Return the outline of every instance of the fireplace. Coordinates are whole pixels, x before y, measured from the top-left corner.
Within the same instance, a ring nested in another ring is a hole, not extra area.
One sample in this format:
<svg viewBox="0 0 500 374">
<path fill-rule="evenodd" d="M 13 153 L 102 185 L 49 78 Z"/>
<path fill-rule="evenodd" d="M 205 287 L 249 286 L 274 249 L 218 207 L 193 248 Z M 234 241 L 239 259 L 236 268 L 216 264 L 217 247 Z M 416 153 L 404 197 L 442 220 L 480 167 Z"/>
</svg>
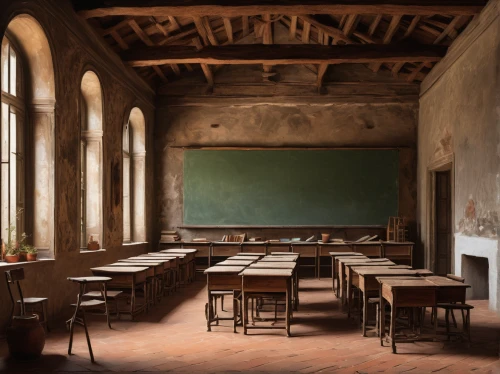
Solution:
<svg viewBox="0 0 500 374">
<path fill-rule="evenodd" d="M 454 253 L 454 273 L 465 278 L 466 283 L 471 285 L 472 289 L 467 291 L 467 299 L 489 299 L 489 308 L 492 310 L 500 311 L 500 292 L 499 281 L 500 283 L 499 270 L 500 259 L 499 252 L 499 243 L 497 238 L 474 237 L 457 233 L 455 234 Z"/>
<path fill-rule="evenodd" d="M 472 300 L 485 300 L 489 299 L 489 263 L 488 258 L 472 256 L 470 255 L 462 255 L 462 277 L 466 278 L 466 283 L 472 286 L 467 291 L 467 299 Z"/>
</svg>

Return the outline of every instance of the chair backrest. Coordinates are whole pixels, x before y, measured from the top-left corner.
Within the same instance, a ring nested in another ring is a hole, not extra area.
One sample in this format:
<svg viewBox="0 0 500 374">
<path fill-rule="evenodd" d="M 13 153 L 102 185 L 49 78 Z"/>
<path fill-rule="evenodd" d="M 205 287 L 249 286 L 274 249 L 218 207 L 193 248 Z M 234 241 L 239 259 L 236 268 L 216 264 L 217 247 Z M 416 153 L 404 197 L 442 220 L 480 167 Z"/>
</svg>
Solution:
<svg viewBox="0 0 500 374">
<path fill-rule="evenodd" d="M 447 274 L 447 278 L 463 283 L 465 283 L 465 278 L 460 277 L 453 274 Z"/>
<path fill-rule="evenodd" d="M 6 271 L 5 272 L 6 281 L 12 305 L 11 308 L 11 317 L 13 317 L 15 305 L 15 300 L 11 288 L 11 284 L 17 286 L 21 304 L 21 315 L 25 315 L 25 306 L 22 292 L 20 284 L 20 280 L 24 280 L 24 268 L 15 269 Z"/>
</svg>

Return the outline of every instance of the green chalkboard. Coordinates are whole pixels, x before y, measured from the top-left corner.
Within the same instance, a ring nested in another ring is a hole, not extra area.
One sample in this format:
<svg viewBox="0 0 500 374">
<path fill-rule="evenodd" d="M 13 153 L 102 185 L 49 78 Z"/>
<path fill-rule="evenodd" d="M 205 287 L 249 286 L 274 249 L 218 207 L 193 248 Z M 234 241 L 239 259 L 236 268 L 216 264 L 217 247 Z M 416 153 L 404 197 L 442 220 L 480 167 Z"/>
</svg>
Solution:
<svg viewBox="0 0 500 374">
<path fill-rule="evenodd" d="M 184 225 L 260 225 L 264 226 L 327 225 L 386 225 L 389 216 L 398 216 L 398 174 L 399 152 L 395 150 L 184 150 Z"/>
</svg>

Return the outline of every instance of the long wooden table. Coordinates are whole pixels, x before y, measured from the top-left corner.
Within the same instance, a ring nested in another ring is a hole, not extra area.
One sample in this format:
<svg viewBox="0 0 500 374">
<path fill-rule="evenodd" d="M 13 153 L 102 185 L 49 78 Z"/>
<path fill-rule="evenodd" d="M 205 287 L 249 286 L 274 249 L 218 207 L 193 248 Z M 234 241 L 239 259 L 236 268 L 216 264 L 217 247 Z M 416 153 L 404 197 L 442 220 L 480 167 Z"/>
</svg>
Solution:
<svg viewBox="0 0 500 374">
<path fill-rule="evenodd" d="M 187 263 L 186 266 L 186 272 L 187 272 L 185 281 L 189 283 L 194 281 L 196 273 L 196 255 L 199 249 L 189 248 L 176 248 L 174 249 L 168 249 L 160 251 L 159 253 L 164 253 L 168 255 L 181 254 L 185 254 Z"/>
<path fill-rule="evenodd" d="M 241 272 L 242 276 L 243 319 L 244 334 L 246 335 L 249 329 L 285 329 L 288 337 L 290 335 L 291 297 L 292 269 L 253 269 L 247 268 Z M 276 294 L 285 294 L 285 327 L 275 326 L 259 326 L 249 325 L 248 320 L 248 300 L 252 297 L 267 297 L 271 296 L 275 297 Z"/>
<path fill-rule="evenodd" d="M 248 266 L 256 261 L 252 260 L 240 259 L 242 260 L 228 260 L 222 261 L 214 265 L 217 266 Z"/>
<path fill-rule="evenodd" d="M 248 266 L 248 268 L 253 269 L 253 268 L 258 269 L 290 269 L 293 271 L 292 290 L 292 304 L 294 310 L 298 310 L 299 302 L 299 284 L 298 267 L 297 263 L 291 261 L 289 262 L 263 262 L 259 261 Z"/>
<path fill-rule="evenodd" d="M 131 290 L 131 302 L 130 313 L 132 318 L 146 308 L 147 308 L 147 281 L 146 283 L 148 267 L 131 266 L 129 267 L 105 266 L 103 267 L 90 268 L 94 276 L 100 276 L 113 278 L 108 284 L 108 288 L 117 288 L 122 289 L 127 288 Z M 145 297 L 145 304 L 138 308 L 136 308 L 136 288 L 142 285 Z"/>
<path fill-rule="evenodd" d="M 228 320 L 231 318 L 226 318 L 218 317 L 214 310 L 212 294 L 213 291 L 233 291 L 233 329 L 236 333 L 237 318 L 239 309 L 237 303 L 238 296 L 236 293 L 242 289 L 242 278 L 240 274 L 245 268 L 245 266 L 214 266 L 205 270 L 204 273 L 207 277 L 208 302 L 206 312 L 207 316 L 207 331 L 211 331 L 212 323 L 222 320 Z"/>
</svg>

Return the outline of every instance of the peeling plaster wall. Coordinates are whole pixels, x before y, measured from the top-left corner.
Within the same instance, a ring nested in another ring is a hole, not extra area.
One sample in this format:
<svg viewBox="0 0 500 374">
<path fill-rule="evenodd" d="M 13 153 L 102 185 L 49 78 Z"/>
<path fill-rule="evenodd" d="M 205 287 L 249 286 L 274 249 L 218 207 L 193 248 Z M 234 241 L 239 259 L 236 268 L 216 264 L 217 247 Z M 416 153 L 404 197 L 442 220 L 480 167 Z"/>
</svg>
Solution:
<svg viewBox="0 0 500 374">
<path fill-rule="evenodd" d="M 154 183 L 154 156 L 152 138 L 155 112 L 153 103 L 154 93 L 132 72 L 127 72 L 116 55 L 110 53 L 104 43 L 97 40 L 89 26 L 74 13 L 69 1 L 27 0 L 3 0 L 0 15 L 0 41 L 11 18 L 19 14 L 30 14 L 38 21 L 44 30 L 50 46 L 54 63 L 55 77 L 55 97 L 56 105 L 54 121 L 55 132 L 54 147 L 54 165 L 55 205 L 47 213 L 46 218 L 54 224 L 53 248 L 56 260 L 41 261 L 24 265 L 26 278 L 22 285 L 25 296 L 49 297 L 49 319 L 63 320 L 70 316 L 70 304 L 76 301 L 77 288 L 65 279 L 69 276 L 91 275 L 90 268 L 149 251 L 150 247 L 147 243 L 122 246 L 122 130 L 133 107 L 139 107 L 144 113 L 146 120 L 146 186 Z M 79 232 L 79 151 L 80 133 L 79 101 L 81 78 L 87 69 L 92 69 L 99 77 L 103 90 L 103 218 L 104 243 L 106 251 L 80 253 Z M 148 193 L 146 197 L 146 207 L 145 220 L 147 227 L 146 239 L 150 241 L 155 228 L 152 219 L 155 215 L 154 193 Z M 0 332 L 8 321 L 10 305 L 5 283 L 0 280 Z M 0 265 L 1 272 L 15 265 Z"/>
<path fill-rule="evenodd" d="M 454 44 L 447 57 L 441 63 L 443 72 L 440 77 L 429 76 L 422 86 L 426 90 L 421 97 L 420 104 L 418 134 L 418 206 L 419 238 L 425 249 L 426 265 L 431 267 L 430 238 L 430 171 L 451 159 L 454 163 L 454 183 L 453 222 L 455 235 L 453 244 L 454 256 L 454 273 L 461 274 L 461 256 L 464 249 L 469 254 L 477 252 L 477 256 L 483 256 L 483 249 L 497 248 L 500 224 L 498 216 L 500 212 L 500 34 L 499 0 L 492 0 L 483 12 Z M 499 309 L 496 294 L 491 296 L 491 290 L 498 286 L 492 287 L 491 282 L 498 283 L 498 276 L 491 277 L 498 267 L 499 255 L 490 253 L 490 293 L 490 308 Z M 490 239 L 470 241 L 466 238 L 472 236 Z"/>
<path fill-rule="evenodd" d="M 416 202 L 416 187 L 415 174 L 416 170 L 415 145 L 418 104 L 333 104 L 329 106 L 312 106 L 304 105 L 294 106 L 260 105 L 244 107 L 237 106 L 203 107 L 169 107 L 167 97 L 164 105 L 158 109 L 155 138 L 156 144 L 159 223 L 159 229 L 176 228 L 183 223 L 183 151 L 170 146 L 255 146 L 284 147 L 303 146 L 322 147 L 409 147 L 401 150 L 400 157 L 400 214 L 408 217 L 410 221 L 415 222 Z M 298 236 L 305 237 L 318 233 L 318 229 L 262 229 L 260 230 L 245 230 L 251 236 L 261 236 L 267 238 Z M 244 230 L 178 230 L 182 238 L 205 237 L 212 239 L 220 239 L 224 234 L 240 232 Z M 385 235 L 384 230 L 361 231 L 352 229 L 335 231 L 334 236 L 349 239 L 357 238 L 366 232 Z M 211 128 L 211 124 L 218 124 L 219 128 Z"/>
</svg>

